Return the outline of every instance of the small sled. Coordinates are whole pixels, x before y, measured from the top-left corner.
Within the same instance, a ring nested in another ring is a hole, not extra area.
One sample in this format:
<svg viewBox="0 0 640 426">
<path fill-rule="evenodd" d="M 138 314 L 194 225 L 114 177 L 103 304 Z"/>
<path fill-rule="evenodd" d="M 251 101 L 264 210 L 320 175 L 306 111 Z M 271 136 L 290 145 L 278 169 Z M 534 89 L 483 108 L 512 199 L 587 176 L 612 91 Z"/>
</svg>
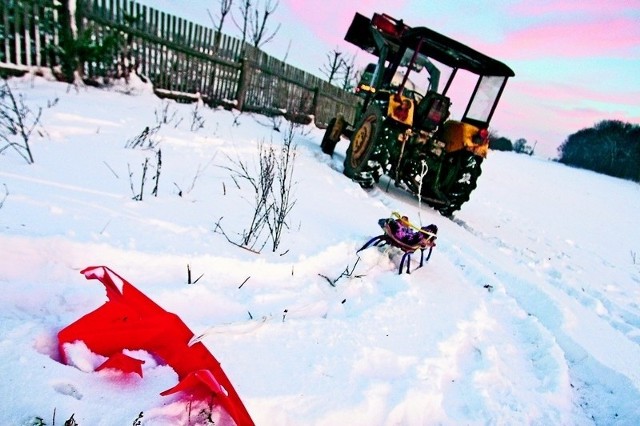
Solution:
<svg viewBox="0 0 640 426">
<path fill-rule="evenodd" d="M 378 223 L 382 228 L 384 233 L 372 238 L 359 249 L 357 253 L 371 246 L 379 247 L 386 245 L 390 245 L 404 251 L 397 273 L 402 274 L 404 265 L 406 260 L 406 273 L 410 274 L 410 265 L 411 255 L 419 249 L 421 254 L 419 268 L 423 266 L 425 260 L 424 255 L 424 251 L 428 249 L 426 261 L 430 258 L 437 236 L 438 229 L 436 225 L 432 224 L 422 227 L 417 227 L 411 223 L 407 217 L 394 212 L 391 218 L 380 219 Z"/>
</svg>

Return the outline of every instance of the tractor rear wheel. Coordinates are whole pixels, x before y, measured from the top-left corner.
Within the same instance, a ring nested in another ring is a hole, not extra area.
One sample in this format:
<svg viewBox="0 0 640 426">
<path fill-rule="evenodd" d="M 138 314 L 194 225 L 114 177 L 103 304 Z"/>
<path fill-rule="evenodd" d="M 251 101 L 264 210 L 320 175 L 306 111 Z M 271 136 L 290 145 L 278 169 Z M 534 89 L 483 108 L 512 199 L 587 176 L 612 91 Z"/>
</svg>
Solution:
<svg viewBox="0 0 640 426">
<path fill-rule="evenodd" d="M 449 171 L 445 184 L 441 185 L 440 191 L 449 201 L 447 205 L 437 207 L 438 211 L 443 215 L 449 217 L 456 211 L 460 209 L 463 203 L 469 200 L 471 193 L 477 186 L 477 181 L 481 173 L 481 166 L 483 158 L 466 151 L 453 153 L 446 161 L 449 165 L 448 169 Z"/>
<path fill-rule="evenodd" d="M 346 157 L 344 163 L 344 174 L 356 181 L 364 188 L 371 188 L 374 184 L 373 172 L 379 169 L 379 164 L 372 158 L 376 148 L 376 142 L 381 130 L 383 116 L 378 106 L 372 105 L 366 111 L 356 126 L 346 153 Z"/>
</svg>

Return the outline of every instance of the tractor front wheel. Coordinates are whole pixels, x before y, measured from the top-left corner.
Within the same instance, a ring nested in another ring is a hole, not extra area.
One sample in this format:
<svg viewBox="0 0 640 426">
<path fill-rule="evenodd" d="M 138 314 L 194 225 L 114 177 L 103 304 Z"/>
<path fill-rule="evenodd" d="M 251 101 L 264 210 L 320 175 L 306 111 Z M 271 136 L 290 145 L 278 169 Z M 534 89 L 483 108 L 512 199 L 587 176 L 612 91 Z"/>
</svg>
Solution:
<svg viewBox="0 0 640 426">
<path fill-rule="evenodd" d="M 336 145 L 340 140 L 341 135 L 345 124 L 345 120 L 341 115 L 336 118 L 332 118 L 329 122 L 322 140 L 321 145 L 322 152 L 328 155 L 333 155 Z"/>
<path fill-rule="evenodd" d="M 376 148 L 376 142 L 379 135 L 382 124 L 382 114 L 379 108 L 374 105 L 367 109 L 358 123 L 355 128 L 356 129 L 351 138 L 344 163 L 344 174 L 356 181 L 363 187 L 367 188 L 372 187 L 374 183 L 373 172 L 380 167 L 372 158 Z"/>
</svg>

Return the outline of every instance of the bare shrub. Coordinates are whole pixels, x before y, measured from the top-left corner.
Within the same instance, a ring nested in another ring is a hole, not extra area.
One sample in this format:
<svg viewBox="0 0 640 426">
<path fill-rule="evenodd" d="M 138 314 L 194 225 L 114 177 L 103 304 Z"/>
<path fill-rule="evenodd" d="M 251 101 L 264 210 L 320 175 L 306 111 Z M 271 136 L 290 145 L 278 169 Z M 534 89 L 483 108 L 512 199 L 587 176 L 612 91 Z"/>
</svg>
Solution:
<svg viewBox="0 0 640 426">
<path fill-rule="evenodd" d="M 280 244 L 283 229 L 288 226 L 287 219 L 296 202 L 292 189 L 295 183 L 293 179 L 294 169 L 297 152 L 297 146 L 294 142 L 294 138 L 296 134 L 297 124 L 290 122 L 284 134 L 283 144 L 277 155 L 275 163 L 275 181 L 277 185 L 273 193 L 271 208 L 267 211 L 268 215 L 267 225 L 269 229 L 272 245 L 272 250 L 275 252 Z"/>
<path fill-rule="evenodd" d="M 139 148 L 153 149 L 158 145 L 158 140 L 152 138 L 157 133 L 160 128 L 160 125 L 155 125 L 157 126 L 151 128 L 147 126 L 137 135 L 130 139 L 125 143 L 125 148 L 132 148 L 130 149 Z"/>
<path fill-rule="evenodd" d="M 5 145 L 0 148 L 0 153 L 10 148 L 14 149 L 28 164 L 34 164 L 34 159 L 30 145 L 30 139 L 33 132 L 39 124 L 43 108 L 39 107 L 36 112 L 32 111 L 30 107 L 26 105 L 22 94 L 18 94 L 17 99 L 6 80 L 4 80 L 0 90 L 0 140 L 4 141 Z"/>
<path fill-rule="evenodd" d="M 238 180 L 248 183 L 251 188 L 253 198 L 250 202 L 252 210 L 252 214 L 249 223 L 241 233 L 240 242 L 235 244 L 259 253 L 266 243 L 266 239 L 261 241 L 261 235 L 267 223 L 271 206 L 271 196 L 273 183 L 275 176 L 275 153 L 272 146 L 266 146 L 263 140 L 258 145 L 258 165 L 254 170 L 246 162 L 239 158 L 233 159 L 227 156 L 232 165 L 222 167 L 231 172 L 231 176 L 237 187 L 242 188 Z M 219 220 L 215 229 L 227 236 L 222 229 Z M 260 249 L 254 249 L 260 240 Z M 228 237 L 229 242 L 234 242 Z"/>
<path fill-rule="evenodd" d="M 156 197 L 158 196 L 158 190 L 161 171 L 162 161 L 162 156 L 161 151 L 159 148 L 156 153 L 156 172 L 153 178 L 154 183 L 154 187 L 152 191 L 152 195 Z"/>
<path fill-rule="evenodd" d="M 204 118 L 201 113 L 200 109 L 202 105 L 200 102 L 196 102 L 192 111 L 191 112 L 191 120 L 190 131 L 194 132 L 200 129 L 204 128 L 205 122 Z"/>
<path fill-rule="evenodd" d="M 257 253 L 261 251 L 270 240 L 273 253 L 280 247 L 283 230 L 289 227 L 287 220 L 296 202 L 293 196 L 295 183 L 293 177 L 297 147 L 293 140 L 298 132 L 298 124 L 290 123 L 284 134 L 282 146 L 277 150 L 273 144 L 266 145 L 264 141 L 258 142 L 258 165 L 252 169 L 246 162 L 239 158 L 234 159 L 227 157 L 232 165 L 222 167 L 231 172 L 231 177 L 240 190 L 242 186 L 241 182 L 248 183 L 252 191 L 253 198 L 250 202 L 252 213 L 249 223 L 241 233 L 238 243 L 228 236 L 221 225 L 222 217 L 217 222 L 214 231 L 223 234 L 229 242 Z M 269 231 L 267 238 L 262 235 L 265 230 Z"/>
<path fill-rule="evenodd" d="M 164 100 L 160 109 L 156 109 L 155 112 L 156 124 L 158 128 L 164 125 L 172 125 L 175 129 L 182 122 L 182 118 L 177 117 L 177 109 L 170 110 L 171 102 Z"/>
<path fill-rule="evenodd" d="M 150 158 L 146 157 L 142 165 L 142 171 L 140 180 L 139 191 L 135 191 L 134 180 L 134 174 L 131 170 L 130 164 L 128 165 L 129 177 L 131 190 L 133 195 L 132 199 L 138 201 L 143 201 L 145 186 L 147 179 L 147 174 L 150 168 L 155 169 L 155 173 L 152 179 L 154 182 L 154 186 L 151 192 L 152 195 L 157 197 L 162 163 L 162 158 L 161 149 L 158 148 L 160 141 L 153 136 L 160 130 L 161 124 L 157 124 L 153 127 L 146 126 L 141 133 L 128 140 L 125 144 L 125 148 L 136 149 L 136 148 L 150 150 L 155 153 L 155 164 L 150 163 Z"/>
<path fill-rule="evenodd" d="M 9 195 L 9 191 L 7 185 L 3 183 L 4 190 L 4 194 L 1 200 L 0 201 L 0 209 L 3 207 L 4 203 Z"/>
<path fill-rule="evenodd" d="M 274 131 L 279 132 L 281 131 L 282 124 L 285 119 L 280 115 L 274 115 L 268 116 L 256 115 L 252 117 L 257 123 L 265 127 L 267 127 Z"/>
<path fill-rule="evenodd" d="M 200 274 L 195 280 L 192 280 L 192 272 L 189 264 L 187 264 L 187 284 L 195 284 L 203 277 L 204 273 Z"/>
<path fill-rule="evenodd" d="M 196 182 L 199 178 L 201 176 L 202 172 L 206 170 L 214 160 L 218 153 L 215 153 L 209 161 L 203 166 L 199 164 L 191 182 L 190 186 L 184 191 L 176 182 L 173 182 L 174 186 L 178 189 L 178 196 L 181 197 L 185 194 L 189 194 L 195 187 Z"/>
<path fill-rule="evenodd" d="M 345 268 L 337 278 L 329 278 L 328 276 L 321 274 L 317 274 L 326 280 L 332 287 L 336 287 L 337 282 L 341 279 L 345 277 L 350 279 L 353 278 L 361 278 L 365 276 L 365 275 L 354 274 L 355 269 L 358 264 L 360 260 L 360 257 L 358 257 L 352 266 L 348 265 Z"/>
<path fill-rule="evenodd" d="M 149 157 L 146 157 L 142 165 L 142 170 L 139 187 L 139 191 L 136 191 L 134 184 L 134 174 L 131 170 L 130 165 L 128 165 L 130 187 L 133 195 L 132 199 L 136 201 L 143 201 L 145 189 L 145 185 L 147 181 L 147 174 L 150 168 L 155 168 L 155 174 L 152 179 L 154 182 L 154 186 L 151 192 L 152 195 L 157 197 L 162 162 L 161 159 L 161 149 L 156 151 L 155 165 L 151 164 Z"/>
</svg>

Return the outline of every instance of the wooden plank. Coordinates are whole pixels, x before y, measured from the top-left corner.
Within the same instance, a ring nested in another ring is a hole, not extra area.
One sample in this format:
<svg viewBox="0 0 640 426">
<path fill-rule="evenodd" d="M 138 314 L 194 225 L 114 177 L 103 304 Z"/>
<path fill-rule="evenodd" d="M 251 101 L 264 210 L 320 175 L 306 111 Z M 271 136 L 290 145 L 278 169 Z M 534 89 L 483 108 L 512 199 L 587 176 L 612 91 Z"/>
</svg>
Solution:
<svg viewBox="0 0 640 426">
<path fill-rule="evenodd" d="M 207 61 L 200 60 L 196 59 L 196 66 L 194 69 L 194 77 L 195 87 L 197 91 L 203 94 L 204 90 L 203 78 L 204 78 L 203 72 Z M 194 42 L 196 47 L 198 51 L 203 51 L 204 44 L 203 35 L 203 27 L 197 24 L 194 29 Z"/>
<path fill-rule="evenodd" d="M 165 44 L 163 54 L 164 59 L 163 70 L 163 75 L 164 81 L 163 88 L 169 90 L 171 89 L 171 78 L 170 80 L 171 64 L 170 49 L 168 45 Z M 173 36 L 171 32 L 172 24 L 172 20 L 170 16 L 166 15 L 165 29 L 166 33 L 167 39 L 173 42 Z"/>
<path fill-rule="evenodd" d="M 152 81 L 154 85 L 159 85 L 160 80 L 159 80 L 162 74 L 162 70 L 163 52 L 164 46 L 158 43 L 156 46 L 156 55 L 154 59 L 154 70 L 153 74 Z M 161 37 L 163 29 L 162 25 L 164 13 L 156 9 L 153 14 L 153 22 L 155 26 L 155 34 Z"/>
<path fill-rule="evenodd" d="M 240 87 L 242 77 L 242 73 L 225 67 L 225 71 L 223 83 L 223 95 L 228 98 L 231 99 L 235 98 L 236 93 Z M 242 59 L 239 53 L 241 42 L 240 40 L 226 36 L 223 44 L 225 59 L 237 62 Z M 250 80 L 252 72 L 250 66 L 247 70 L 248 74 L 247 79 Z"/>
<path fill-rule="evenodd" d="M 54 63 L 53 59 L 54 55 L 52 49 L 49 49 L 53 39 L 53 35 L 50 30 L 53 30 L 52 25 L 49 21 L 53 19 L 52 12 L 52 4 L 48 4 L 41 9 L 41 22 L 39 42 L 40 46 L 39 52 L 40 51 L 42 56 L 41 67 L 53 67 Z"/>
<path fill-rule="evenodd" d="M 179 91 L 183 91 L 184 78 L 183 67 L 183 62 L 184 54 L 181 53 L 176 55 L 175 70 L 175 76 L 177 79 L 177 83 L 175 89 Z M 182 43 L 183 37 L 182 26 L 183 20 L 180 18 L 176 18 L 176 41 L 178 44 L 185 45 Z"/>
<path fill-rule="evenodd" d="M 151 60 L 150 70 L 150 79 L 155 86 L 158 79 L 160 68 L 161 53 L 161 48 L 162 48 L 160 44 L 154 43 L 154 52 L 153 56 Z M 160 33 L 160 10 L 153 9 L 151 13 L 151 25 L 154 34 L 159 35 Z"/>
<path fill-rule="evenodd" d="M 224 97 L 228 96 L 229 91 L 228 74 L 228 70 L 223 67 L 218 67 L 218 72 L 216 82 L 215 82 L 217 91 L 220 97 Z M 217 48 L 216 53 L 218 57 L 223 58 L 224 52 L 229 43 L 229 38 L 223 36 L 219 42 Z M 233 97 L 235 98 L 235 92 Z"/>
<path fill-rule="evenodd" d="M 90 6 L 88 10 L 93 11 L 95 12 L 93 13 L 104 13 L 103 7 L 101 7 L 101 3 L 97 0 L 89 0 Z M 87 11 L 86 9 L 85 13 L 85 15 Z"/>
<path fill-rule="evenodd" d="M 156 43 L 150 43 L 150 55 L 147 60 L 148 64 L 148 75 L 151 80 L 154 81 L 156 77 L 157 73 L 157 67 L 159 51 L 159 45 Z M 156 9 L 150 8 L 149 13 L 148 29 L 150 33 L 157 34 L 158 12 Z"/>
<path fill-rule="evenodd" d="M 171 58 L 171 70 L 170 79 L 171 83 L 169 88 L 172 90 L 179 90 L 180 80 L 179 70 L 180 62 L 179 54 L 177 52 L 169 51 L 174 55 Z M 175 43 L 179 43 L 178 26 L 179 26 L 178 17 L 172 17 L 172 41 Z"/>
<path fill-rule="evenodd" d="M 32 67 L 32 52 L 31 45 L 32 41 L 31 32 L 31 15 L 36 5 L 26 4 L 23 11 L 23 28 L 24 34 L 25 56 L 25 63 L 28 67 Z"/>
<path fill-rule="evenodd" d="M 170 71 L 171 65 L 170 51 L 169 44 L 164 44 L 163 55 L 164 60 L 163 69 L 164 82 L 163 88 L 167 89 L 171 89 L 170 85 L 171 83 L 169 75 Z M 171 31 L 172 27 L 172 18 L 169 14 L 165 14 L 165 20 L 164 24 L 165 32 L 165 40 L 170 41 L 173 45 L 173 36 Z"/>
<path fill-rule="evenodd" d="M 54 46 L 58 46 L 60 42 L 60 38 L 59 33 L 57 26 L 54 30 L 53 40 Z M 53 18 L 54 22 L 58 23 L 59 21 L 59 15 L 58 10 L 57 8 L 53 8 Z M 60 59 L 58 55 L 54 53 L 54 60 L 56 65 L 60 65 Z"/>
<path fill-rule="evenodd" d="M 129 56 L 132 69 L 139 63 L 138 56 L 144 54 L 141 41 L 142 41 L 136 34 L 131 34 L 126 36 L 131 39 L 131 43 L 129 47 Z M 131 26 L 138 32 L 145 32 L 142 30 L 143 26 L 141 20 L 140 6 L 138 3 L 131 1 L 130 13 L 134 20 Z"/>
<path fill-rule="evenodd" d="M 22 50 L 20 30 L 20 11 L 21 7 L 16 7 L 14 11 L 14 22 L 13 31 L 15 39 L 14 38 L 15 44 L 15 65 L 22 65 Z"/>
<path fill-rule="evenodd" d="M 130 69 L 132 65 L 135 58 L 135 52 L 134 48 L 136 35 L 132 33 L 127 35 L 124 39 L 121 39 L 122 43 L 121 51 L 123 56 L 123 64 Z M 135 22 L 131 20 L 135 17 L 135 12 L 132 7 L 134 4 L 131 0 L 128 4 L 124 14 L 123 15 L 123 23 L 126 23 L 132 21 L 129 25 L 133 30 L 137 30 Z M 129 44 L 129 38 L 132 41 Z"/>
<path fill-rule="evenodd" d="M 198 70 L 198 79 L 201 93 L 204 97 L 207 93 L 208 88 L 207 81 L 207 71 L 211 61 L 201 61 L 200 66 Z M 200 31 L 200 40 L 201 50 L 205 53 L 207 46 L 207 32 L 205 27 L 199 25 Z"/>
<path fill-rule="evenodd" d="M 206 61 L 203 68 L 202 72 L 202 76 L 203 86 L 202 93 L 208 97 L 206 98 L 210 98 L 212 94 L 210 77 L 212 70 L 212 61 Z M 212 37 L 213 30 L 210 28 L 204 28 L 204 32 L 202 41 L 205 48 L 205 53 L 210 53 L 210 44 L 212 41 L 211 37 Z"/>
<path fill-rule="evenodd" d="M 160 73 L 159 86 L 164 89 L 168 89 L 167 70 L 167 45 L 162 45 L 161 52 L 161 58 L 159 72 Z M 161 31 L 163 32 L 164 38 L 168 40 L 167 33 L 167 17 L 165 13 L 161 11 Z"/>
<path fill-rule="evenodd" d="M 149 68 L 148 67 L 148 60 L 151 55 L 147 41 L 143 38 L 138 38 L 135 44 L 138 44 L 136 57 L 137 63 L 141 74 L 148 75 Z M 138 29 L 143 32 L 148 32 L 148 23 L 147 6 L 141 6 L 137 3 L 136 10 L 136 14 L 138 18 Z"/>
<path fill-rule="evenodd" d="M 181 33 L 182 19 L 178 17 L 174 16 L 172 18 L 172 41 L 176 44 L 180 45 L 181 44 Z"/>
<path fill-rule="evenodd" d="M 197 64 L 196 60 L 189 55 L 185 55 L 185 78 L 186 82 L 184 92 L 194 93 L 194 88 L 193 71 Z M 193 23 L 185 21 L 185 45 L 189 46 L 192 48 L 194 47 L 192 43 Z"/>
<path fill-rule="evenodd" d="M 209 61 L 209 70 L 207 76 L 209 90 L 208 92 L 211 97 L 220 98 L 216 95 L 215 86 L 215 81 L 217 73 L 218 68 L 218 64 L 213 61 Z M 209 37 L 210 43 L 214 46 L 216 38 L 215 30 L 209 29 L 210 39 Z"/>
<path fill-rule="evenodd" d="M 145 71 L 143 74 L 148 77 L 150 76 L 151 67 L 151 63 L 154 53 L 154 45 L 145 40 L 142 41 L 143 49 L 143 54 L 139 61 L 144 62 L 144 67 Z M 152 9 L 147 7 L 148 6 L 143 6 L 142 13 L 144 17 L 144 22 L 142 30 L 144 32 L 149 33 L 152 31 L 151 26 L 152 13 Z"/>
<path fill-rule="evenodd" d="M 42 36 L 41 31 L 40 24 L 42 8 L 36 3 L 34 6 L 34 38 L 35 60 L 37 67 L 43 67 L 41 37 Z"/>
<path fill-rule="evenodd" d="M 194 66 L 194 59 L 187 55 L 185 55 L 185 83 L 184 87 L 182 91 L 191 93 L 193 90 L 193 78 L 192 74 Z M 193 31 L 193 22 L 185 22 L 185 38 L 184 45 L 193 47 L 192 41 Z"/>
<path fill-rule="evenodd" d="M 154 84 L 161 72 L 161 68 L 162 54 L 163 46 L 157 42 L 155 45 L 155 56 L 153 59 L 153 80 Z M 161 25 L 160 16 L 160 11 L 154 9 L 153 16 L 154 33 L 159 35 L 162 30 L 160 26 Z"/>
<path fill-rule="evenodd" d="M 7 3 L 3 2 L 2 14 L 3 14 L 2 18 L 3 22 L 3 35 L 2 39 L 4 47 L 4 61 L 10 64 L 11 60 L 11 48 L 9 40 L 10 29 L 9 28 L 9 13 L 10 13 Z"/>
</svg>

